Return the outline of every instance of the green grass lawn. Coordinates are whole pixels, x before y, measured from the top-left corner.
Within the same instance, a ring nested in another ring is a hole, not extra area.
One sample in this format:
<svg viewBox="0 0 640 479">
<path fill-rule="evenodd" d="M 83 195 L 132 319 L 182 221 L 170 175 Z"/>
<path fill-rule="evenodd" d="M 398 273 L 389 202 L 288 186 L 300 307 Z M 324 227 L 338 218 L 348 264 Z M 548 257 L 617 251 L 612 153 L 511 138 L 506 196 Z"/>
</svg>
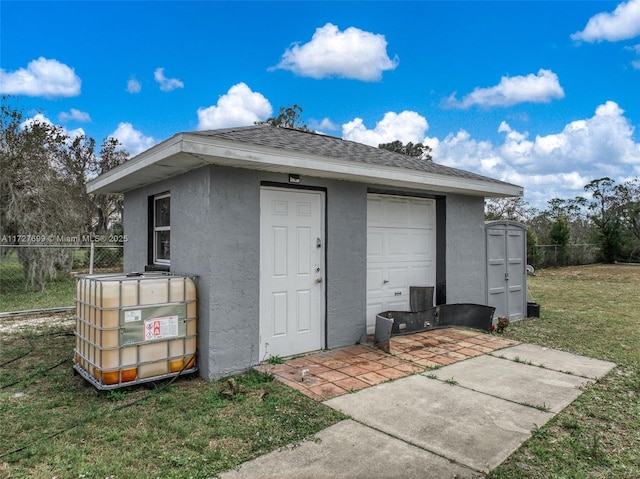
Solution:
<svg viewBox="0 0 640 479">
<path fill-rule="evenodd" d="M 15 254 L 0 257 L 0 312 L 16 311 L 69 306 L 74 305 L 75 289 L 75 280 L 70 274 L 61 272 L 56 278 L 47 282 L 43 291 L 37 292 L 29 291 L 25 286 L 23 268 Z"/>
<path fill-rule="evenodd" d="M 70 326 L 43 327 L 2 336 L 0 346 L 0 451 L 0 477 L 7 478 L 186 478 L 205 478 L 238 465 L 247 460 L 277 448 L 300 441 L 345 417 L 274 380 L 273 376 L 253 371 L 236 379 L 238 387 L 230 397 L 225 391 L 231 391 L 226 381 L 207 382 L 197 377 L 181 377 L 167 387 L 167 381 L 98 393 L 78 376 L 73 376 L 71 359 L 74 339 L 65 329 Z M 28 355 L 7 364 L 3 364 L 24 354 Z M 25 445 L 22 451 L 6 454 Z"/>
<path fill-rule="evenodd" d="M 522 321 L 509 326 L 506 336 L 521 341 L 615 362 L 619 366 L 596 384 L 585 389 L 585 393 L 548 423 L 534 432 L 533 437 L 488 477 L 492 479 L 517 478 L 621 478 L 636 479 L 640 477 L 640 266 L 587 266 L 545 270 L 528 279 L 530 292 L 542 308 L 541 318 Z"/>
<path fill-rule="evenodd" d="M 44 290 L 39 292 L 25 291 L 23 283 L 15 283 L 9 287 L 3 287 L 0 296 L 0 312 L 22 311 L 36 309 L 40 309 L 73 306 L 75 299 L 75 282 L 74 278 L 67 274 L 60 274 L 56 280 L 47 283 Z"/>
<path fill-rule="evenodd" d="M 88 249 L 75 251 L 74 272 L 59 271 L 55 278 L 47 281 L 42 291 L 35 292 L 25 287 L 23 269 L 15 253 L 0 257 L 0 312 L 22 311 L 27 310 L 53 308 L 73 306 L 75 299 L 75 273 L 89 273 L 87 261 Z M 100 255 L 104 258 L 101 265 L 95 269 L 96 273 L 122 272 L 122 267 L 118 260 L 120 251 L 102 247 Z"/>
<path fill-rule="evenodd" d="M 0 478 L 90 478 L 119 477 L 206 478 L 233 467 L 249 459 L 282 446 L 300 441 L 341 419 L 342 415 L 273 380 L 270 375 L 251 373 L 238 379 L 244 390 L 228 398 L 226 381 L 206 382 L 198 378 L 181 378 L 164 389 L 165 383 L 122 389 L 99 395 L 71 371 L 71 359 L 74 340 L 67 331 L 72 325 L 33 326 L 28 330 L 0 333 Z M 528 280 L 532 297 L 541 305 L 543 317 L 514 323 L 507 328 L 506 337 L 616 362 L 619 366 L 599 382 L 586 388 L 582 396 L 548 423 L 534 430 L 532 438 L 488 477 L 492 479 L 549 478 L 640 478 L 640 267 L 614 266 L 591 266 L 540 271 Z M 0 319 L 0 327 L 8 324 L 12 320 Z M 22 446 L 26 448 L 13 454 L 9 452 Z"/>
</svg>

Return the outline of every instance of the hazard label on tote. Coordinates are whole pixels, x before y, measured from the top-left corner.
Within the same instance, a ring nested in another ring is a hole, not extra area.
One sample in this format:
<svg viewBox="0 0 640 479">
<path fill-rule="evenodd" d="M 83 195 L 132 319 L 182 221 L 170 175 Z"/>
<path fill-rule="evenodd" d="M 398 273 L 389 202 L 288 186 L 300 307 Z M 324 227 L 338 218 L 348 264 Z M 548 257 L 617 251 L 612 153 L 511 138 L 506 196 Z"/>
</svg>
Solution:
<svg viewBox="0 0 640 479">
<path fill-rule="evenodd" d="M 178 336 L 178 316 L 170 316 L 166 317 L 161 317 L 149 319 L 144 321 L 144 339 L 149 340 L 162 339 L 176 337 Z"/>
</svg>

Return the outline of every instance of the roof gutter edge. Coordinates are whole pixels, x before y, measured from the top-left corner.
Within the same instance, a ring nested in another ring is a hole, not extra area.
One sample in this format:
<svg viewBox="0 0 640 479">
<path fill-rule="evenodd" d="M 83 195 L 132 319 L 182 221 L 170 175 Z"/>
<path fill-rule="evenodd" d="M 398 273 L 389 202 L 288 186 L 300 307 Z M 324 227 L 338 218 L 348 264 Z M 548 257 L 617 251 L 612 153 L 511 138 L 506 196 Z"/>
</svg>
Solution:
<svg viewBox="0 0 640 479">
<path fill-rule="evenodd" d="M 99 193 L 100 190 L 131 174 L 141 170 L 158 162 L 166 158 L 181 152 L 183 148 L 183 133 L 179 133 L 159 143 L 139 154 L 131 158 L 124 163 L 112 169 L 88 182 L 86 186 L 87 193 Z"/>
</svg>

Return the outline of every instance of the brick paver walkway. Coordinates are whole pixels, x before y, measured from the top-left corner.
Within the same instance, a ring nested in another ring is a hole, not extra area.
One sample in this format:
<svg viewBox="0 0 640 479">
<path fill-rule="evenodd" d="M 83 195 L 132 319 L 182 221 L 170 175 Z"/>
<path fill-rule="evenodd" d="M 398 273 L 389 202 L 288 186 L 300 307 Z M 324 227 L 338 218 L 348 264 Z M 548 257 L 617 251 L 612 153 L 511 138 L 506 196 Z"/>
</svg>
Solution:
<svg viewBox="0 0 640 479">
<path fill-rule="evenodd" d="M 283 364 L 262 364 L 256 369 L 274 374 L 277 379 L 317 401 L 322 401 L 377 384 L 477 356 L 520 343 L 496 335 L 470 329 L 450 328 L 392 337 L 390 345 L 391 354 L 385 353 L 371 344 L 358 345 L 321 352 L 285 360 Z"/>
</svg>

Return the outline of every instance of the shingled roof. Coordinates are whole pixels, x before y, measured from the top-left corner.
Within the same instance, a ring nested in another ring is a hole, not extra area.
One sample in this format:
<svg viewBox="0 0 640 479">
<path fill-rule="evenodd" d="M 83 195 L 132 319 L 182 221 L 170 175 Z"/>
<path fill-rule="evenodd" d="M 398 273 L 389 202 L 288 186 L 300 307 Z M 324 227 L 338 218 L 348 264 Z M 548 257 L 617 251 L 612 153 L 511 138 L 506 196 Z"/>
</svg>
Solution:
<svg viewBox="0 0 640 479">
<path fill-rule="evenodd" d="M 305 175 L 441 192 L 453 192 L 491 197 L 500 196 L 522 196 L 521 187 L 484 176 L 398 153 L 318 133 L 266 124 L 259 124 L 243 127 L 180 133 L 162 142 L 92 181 L 87 185 L 90 193 L 119 193 L 140 187 L 209 164 L 278 172 L 296 173 Z"/>
<path fill-rule="evenodd" d="M 252 126 L 194 132 L 195 135 L 217 138 L 239 143 L 256 145 L 334 158 L 372 165 L 380 165 L 414 170 L 468 179 L 477 179 L 490 182 L 508 184 L 498 180 L 466 171 L 437 164 L 433 162 L 347 140 L 314 132 L 290 128 L 274 126 L 270 124 L 258 124 Z"/>
</svg>

